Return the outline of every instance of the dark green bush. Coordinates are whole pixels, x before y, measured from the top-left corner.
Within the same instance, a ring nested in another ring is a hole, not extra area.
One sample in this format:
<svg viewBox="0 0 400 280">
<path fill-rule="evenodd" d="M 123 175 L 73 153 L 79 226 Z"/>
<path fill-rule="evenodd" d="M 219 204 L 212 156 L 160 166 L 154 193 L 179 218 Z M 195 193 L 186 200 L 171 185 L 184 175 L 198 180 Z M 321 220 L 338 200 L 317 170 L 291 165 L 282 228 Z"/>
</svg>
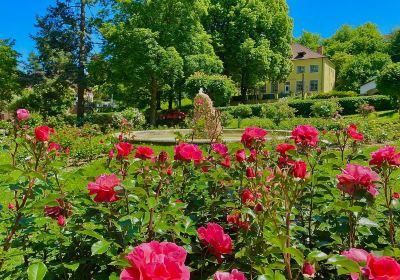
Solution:
<svg viewBox="0 0 400 280">
<path fill-rule="evenodd" d="M 375 96 L 370 96 L 339 98 L 337 100 L 339 104 L 343 109 L 341 115 L 347 115 L 356 114 L 360 103 L 367 103 L 375 107 L 375 111 L 379 111 L 392 110 L 396 108 L 394 103 L 390 97 L 381 95 L 373 95 Z M 319 100 L 307 99 L 305 100 L 294 100 L 288 102 L 289 106 L 296 109 L 296 116 L 308 117 L 312 114 L 311 106 Z M 220 107 L 219 110 L 228 112 L 235 117 L 239 116 L 235 112 L 235 108 L 240 106 L 244 107 L 248 107 L 252 112 L 252 117 L 261 117 L 261 104 L 250 104 L 248 105 L 242 105 L 226 107 Z M 240 108 L 241 112 L 245 110 L 244 108 Z"/>
<path fill-rule="evenodd" d="M 317 117 L 328 118 L 334 117 L 335 113 L 340 113 L 342 110 L 337 100 L 338 99 L 331 99 L 329 100 L 319 100 L 312 105 L 311 107 L 312 115 Z"/>
<path fill-rule="evenodd" d="M 311 95 L 311 99 L 323 99 L 338 98 L 353 97 L 357 97 L 358 95 L 359 94 L 353 91 L 342 91 L 332 90 L 332 91 L 325 93 L 319 93 L 312 96 Z"/>
</svg>

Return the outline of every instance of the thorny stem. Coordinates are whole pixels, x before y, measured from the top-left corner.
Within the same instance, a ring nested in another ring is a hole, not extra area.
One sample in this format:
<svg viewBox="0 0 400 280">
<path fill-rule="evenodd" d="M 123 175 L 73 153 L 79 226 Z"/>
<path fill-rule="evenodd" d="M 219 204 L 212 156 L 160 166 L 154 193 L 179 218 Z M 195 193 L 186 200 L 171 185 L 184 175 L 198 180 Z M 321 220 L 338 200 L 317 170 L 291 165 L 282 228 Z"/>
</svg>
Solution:
<svg viewBox="0 0 400 280">
<path fill-rule="evenodd" d="M 392 189 L 389 184 L 390 176 L 391 174 L 391 170 L 388 170 L 388 172 L 383 171 L 384 176 L 384 180 L 383 184 L 385 196 L 386 205 L 388 209 L 389 219 L 389 232 L 391 243 L 393 247 L 396 245 L 395 238 L 395 230 L 393 214 L 393 210 L 391 206 L 392 198 Z"/>
<path fill-rule="evenodd" d="M 156 208 L 151 208 L 150 211 L 150 215 L 148 227 L 148 240 L 151 241 L 153 237 L 154 232 L 153 229 L 153 220 L 155 209 Z M 161 189 L 163 185 L 164 179 L 161 179 L 158 185 L 156 190 L 155 199 L 157 200 L 160 194 Z"/>
</svg>

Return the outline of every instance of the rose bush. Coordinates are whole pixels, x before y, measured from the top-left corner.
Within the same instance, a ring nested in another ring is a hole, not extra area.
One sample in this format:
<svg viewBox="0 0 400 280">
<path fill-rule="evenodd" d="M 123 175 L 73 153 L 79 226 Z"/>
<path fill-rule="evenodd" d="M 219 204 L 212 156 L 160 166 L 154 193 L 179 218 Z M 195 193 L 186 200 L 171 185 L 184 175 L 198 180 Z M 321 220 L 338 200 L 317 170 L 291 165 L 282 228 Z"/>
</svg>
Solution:
<svg viewBox="0 0 400 280">
<path fill-rule="evenodd" d="M 100 159 L 80 168 L 71 168 L 69 158 L 76 155 L 77 143 L 94 135 L 79 129 L 66 142 L 60 131 L 44 125 L 30 127 L 25 119 L 17 114 L 13 132 L 5 142 L 1 156 L 6 162 L 0 164 L 0 183 L 3 193 L 0 210 L 0 279 L 25 279 L 35 271 L 49 279 L 269 279 L 399 279 L 398 221 L 399 209 L 399 190 L 395 180 L 399 174 L 398 154 L 395 146 L 371 147 L 363 146 L 364 132 L 355 126 L 337 127 L 331 131 L 320 131 L 310 125 L 301 125 L 294 128 L 290 137 L 271 143 L 266 130 L 254 127 L 246 129 L 241 140 L 242 146 L 217 143 L 201 146 L 181 141 L 169 152 L 127 141 L 123 130 L 120 137 L 99 140 L 104 141 Z"/>
</svg>

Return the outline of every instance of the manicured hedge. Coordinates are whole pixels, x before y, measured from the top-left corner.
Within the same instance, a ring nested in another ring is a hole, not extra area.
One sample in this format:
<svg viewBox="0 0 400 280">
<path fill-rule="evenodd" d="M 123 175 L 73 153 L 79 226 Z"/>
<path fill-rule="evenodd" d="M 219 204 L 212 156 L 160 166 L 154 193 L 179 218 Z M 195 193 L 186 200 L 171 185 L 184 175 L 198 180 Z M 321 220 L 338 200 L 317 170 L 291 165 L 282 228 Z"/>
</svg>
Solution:
<svg viewBox="0 0 400 280">
<path fill-rule="evenodd" d="M 360 103 L 367 103 L 374 106 L 377 111 L 391 110 L 396 108 L 395 104 L 390 97 L 381 95 L 375 95 L 373 96 L 354 97 L 340 98 L 336 99 L 339 103 L 343 110 L 341 114 L 346 115 L 356 114 L 356 111 Z M 307 99 L 305 100 L 294 100 L 288 102 L 289 106 L 297 110 L 296 114 L 297 116 L 308 117 L 311 115 L 311 107 L 314 103 L 320 101 L 313 99 Z M 268 103 L 260 104 L 239 105 L 242 106 L 247 106 L 251 108 L 253 117 L 261 117 L 261 110 L 263 105 Z M 218 107 L 219 110 L 233 114 L 235 106 L 230 106 L 228 107 Z"/>
</svg>

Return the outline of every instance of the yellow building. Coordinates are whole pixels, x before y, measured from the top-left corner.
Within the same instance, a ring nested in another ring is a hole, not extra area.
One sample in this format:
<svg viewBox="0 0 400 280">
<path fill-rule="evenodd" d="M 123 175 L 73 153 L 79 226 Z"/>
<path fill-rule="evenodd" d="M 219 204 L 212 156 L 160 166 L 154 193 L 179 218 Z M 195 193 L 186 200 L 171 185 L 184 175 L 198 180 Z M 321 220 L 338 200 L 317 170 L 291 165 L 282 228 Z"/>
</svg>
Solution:
<svg viewBox="0 0 400 280">
<path fill-rule="evenodd" d="M 271 99 L 297 95 L 302 96 L 303 94 L 307 96 L 317 93 L 326 92 L 333 90 L 335 83 L 335 77 L 336 73 L 334 64 L 325 56 L 323 54 L 323 47 L 319 48 L 317 53 L 299 44 L 293 44 L 292 49 L 293 55 L 292 60 L 294 67 L 292 72 L 285 83 L 266 82 L 265 88 L 262 89 L 263 93 L 267 95 L 267 99 Z"/>
</svg>

